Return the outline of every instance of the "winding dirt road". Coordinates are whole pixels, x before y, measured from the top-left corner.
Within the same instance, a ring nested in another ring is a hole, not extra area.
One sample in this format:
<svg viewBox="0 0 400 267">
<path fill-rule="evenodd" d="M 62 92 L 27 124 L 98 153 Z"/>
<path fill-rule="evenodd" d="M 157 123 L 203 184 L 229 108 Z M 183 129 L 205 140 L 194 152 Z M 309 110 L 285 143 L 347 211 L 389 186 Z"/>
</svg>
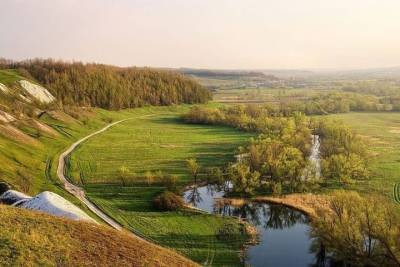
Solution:
<svg viewBox="0 0 400 267">
<path fill-rule="evenodd" d="M 66 179 L 65 174 L 65 165 L 66 159 L 77 147 L 79 145 L 84 142 L 90 138 L 107 130 L 111 127 L 118 124 L 131 119 L 125 119 L 110 124 L 103 128 L 77 141 L 73 144 L 64 152 L 59 156 L 59 159 L 57 171 L 57 175 L 64 185 L 64 187 L 68 192 L 72 194 L 85 204 L 88 208 L 112 227 L 118 230 L 123 230 L 122 226 L 112 218 L 107 215 L 102 211 L 86 197 L 85 193 L 83 189 L 71 183 Z M 143 238 L 134 235 L 141 239 Z"/>
</svg>

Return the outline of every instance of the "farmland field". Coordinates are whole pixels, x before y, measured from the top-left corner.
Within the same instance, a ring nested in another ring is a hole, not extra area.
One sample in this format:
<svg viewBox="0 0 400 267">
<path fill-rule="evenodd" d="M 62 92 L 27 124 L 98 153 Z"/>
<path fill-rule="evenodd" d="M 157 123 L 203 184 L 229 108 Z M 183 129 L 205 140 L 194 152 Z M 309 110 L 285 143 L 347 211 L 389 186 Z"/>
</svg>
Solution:
<svg viewBox="0 0 400 267">
<path fill-rule="evenodd" d="M 367 140 L 372 153 L 371 158 L 370 167 L 372 174 L 369 180 L 357 182 L 353 189 L 361 191 L 365 193 L 376 192 L 387 196 L 392 197 L 394 183 L 400 183 L 400 164 L 400 113 L 348 113 L 344 114 L 328 115 L 333 119 L 338 119 L 349 125 Z"/>
<path fill-rule="evenodd" d="M 180 119 L 180 115 L 188 109 L 184 106 L 177 107 L 143 108 L 130 111 L 131 120 L 126 121 L 91 139 L 85 143 L 73 153 L 70 162 L 70 177 L 77 183 L 83 185 L 90 199 L 125 226 L 137 233 L 162 245 L 171 247 L 201 263 L 226 264 L 230 265 L 239 263 L 239 250 L 243 240 L 239 223 L 235 223 L 237 235 L 234 240 L 217 240 L 216 231 L 225 224 L 237 220 L 232 218 L 224 218 L 187 210 L 175 212 L 159 212 L 152 207 L 152 199 L 165 188 L 158 185 L 145 185 L 143 176 L 146 171 L 161 171 L 165 174 L 178 175 L 180 184 L 186 184 L 191 182 L 191 178 L 186 168 L 185 160 L 189 158 L 196 158 L 203 169 L 207 167 L 222 165 L 232 160 L 236 148 L 240 145 L 245 143 L 251 135 L 227 127 L 192 125 L 183 123 Z M 128 170 L 127 183 L 121 182 L 119 171 L 123 167 Z"/>
<path fill-rule="evenodd" d="M 229 89 L 217 89 L 213 96 L 214 97 L 214 101 L 222 103 L 244 103 L 242 104 L 251 103 L 285 103 L 295 101 L 303 101 L 308 99 L 321 93 L 325 93 L 329 91 L 325 88 L 316 88 L 251 88 Z"/>
</svg>

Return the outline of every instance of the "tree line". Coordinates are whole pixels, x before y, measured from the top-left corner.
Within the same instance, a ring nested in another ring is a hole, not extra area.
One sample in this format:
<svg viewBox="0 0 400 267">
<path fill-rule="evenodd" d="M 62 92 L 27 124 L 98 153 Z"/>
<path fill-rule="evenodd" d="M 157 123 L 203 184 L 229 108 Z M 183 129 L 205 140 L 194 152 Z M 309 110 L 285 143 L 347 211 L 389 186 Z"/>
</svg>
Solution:
<svg viewBox="0 0 400 267">
<path fill-rule="evenodd" d="M 288 115 L 294 112 L 302 112 L 308 115 L 322 115 L 339 113 L 358 112 L 371 112 L 394 111 L 400 111 L 400 95 L 377 96 L 352 92 L 331 92 L 329 93 L 321 93 L 311 97 L 304 101 L 300 101 L 282 102 L 277 105 L 269 105 L 270 109 L 277 113 Z"/>
<path fill-rule="evenodd" d="M 114 110 L 139 107 L 146 105 L 168 105 L 186 103 L 190 104 L 197 103 L 204 103 L 211 99 L 211 92 L 202 86 L 193 79 L 176 72 L 147 68 L 128 67 L 124 68 L 100 64 L 86 64 L 79 62 L 68 63 L 61 61 L 36 59 L 17 62 L 4 60 L 0 60 L 0 68 L 7 68 L 18 69 L 21 74 L 27 77 L 37 81 L 47 88 L 57 99 L 62 105 L 71 106 L 91 106 Z"/>
</svg>

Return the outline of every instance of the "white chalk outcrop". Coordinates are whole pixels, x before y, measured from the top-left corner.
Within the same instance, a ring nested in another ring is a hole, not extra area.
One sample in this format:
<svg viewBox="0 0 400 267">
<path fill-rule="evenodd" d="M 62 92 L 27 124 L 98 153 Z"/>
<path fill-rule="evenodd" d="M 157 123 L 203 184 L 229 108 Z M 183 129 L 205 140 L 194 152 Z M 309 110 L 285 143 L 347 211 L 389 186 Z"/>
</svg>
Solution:
<svg viewBox="0 0 400 267">
<path fill-rule="evenodd" d="M 26 80 L 20 80 L 19 82 L 20 84 L 27 92 L 38 100 L 44 103 L 49 103 L 54 101 L 55 99 L 53 95 L 45 88 L 39 85 L 34 84 Z"/>
<path fill-rule="evenodd" d="M 0 91 L 5 92 L 3 93 L 8 93 L 9 90 L 8 89 L 4 84 L 0 83 Z"/>
<path fill-rule="evenodd" d="M 96 223 L 98 223 L 90 217 L 83 211 L 79 208 L 67 200 L 60 196 L 52 192 L 46 191 L 39 194 L 34 197 L 28 196 L 20 192 L 12 190 L 8 190 L 0 196 L 0 200 L 5 203 L 12 205 L 16 207 L 39 211 L 41 211 L 55 216 L 68 218 L 73 220 L 82 221 L 86 221 Z"/>
<path fill-rule="evenodd" d="M 27 102 L 28 103 L 32 103 L 32 101 L 23 95 L 21 94 L 19 94 L 20 98 Z"/>
<path fill-rule="evenodd" d="M 0 122 L 4 122 L 7 123 L 12 122 L 16 120 L 13 116 L 5 112 L 0 110 Z"/>
<path fill-rule="evenodd" d="M 18 202 L 26 200 L 31 199 L 31 197 L 23 193 L 13 190 L 9 190 L 0 195 L 0 202 L 5 203 L 11 205 Z"/>
</svg>

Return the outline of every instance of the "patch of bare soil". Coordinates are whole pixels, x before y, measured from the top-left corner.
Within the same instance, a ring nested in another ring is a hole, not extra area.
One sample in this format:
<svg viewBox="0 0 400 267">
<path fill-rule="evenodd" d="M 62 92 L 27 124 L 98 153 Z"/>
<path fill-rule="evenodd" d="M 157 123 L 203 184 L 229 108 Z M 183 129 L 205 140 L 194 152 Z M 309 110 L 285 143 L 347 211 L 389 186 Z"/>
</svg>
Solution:
<svg viewBox="0 0 400 267">
<path fill-rule="evenodd" d="M 58 133 L 52 128 L 47 125 L 40 122 L 36 120 L 32 120 L 31 122 L 33 126 L 34 127 L 39 130 L 52 136 L 58 136 Z"/>
<path fill-rule="evenodd" d="M 388 131 L 391 133 L 399 134 L 400 132 L 400 127 L 390 127 L 391 130 Z"/>
<path fill-rule="evenodd" d="M 167 144 L 162 144 L 164 145 L 160 145 L 160 148 L 179 148 L 184 146 L 181 145 Z"/>
<path fill-rule="evenodd" d="M 6 112 L 0 110 L 0 122 L 8 123 L 11 122 L 15 121 L 15 118 L 11 115 Z"/>
<path fill-rule="evenodd" d="M 315 217 L 317 213 L 317 210 L 323 210 L 330 211 L 329 205 L 329 201 L 328 197 L 323 195 L 307 194 L 291 194 L 280 197 L 257 197 L 255 201 L 265 201 L 284 205 L 301 211 L 307 214 L 312 217 Z"/>
<path fill-rule="evenodd" d="M 11 125 L 7 124 L 5 125 L 0 125 L 0 134 L 7 138 L 23 143 L 36 146 L 39 146 L 40 144 L 37 140 L 24 133 L 18 129 Z"/>
<path fill-rule="evenodd" d="M 249 201 L 267 202 L 279 204 L 287 206 L 301 211 L 312 217 L 316 216 L 317 210 L 324 210 L 329 211 L 329 201 L 328 197 L 323 195 L 307 194 L 291 194 L 277 197 L 269 196 L 260 196 L 253 199 L 229 198 L 219 200 L 225 204 L 229 204 L 235 206 L 240 206 L 244 204 Z"/>
<path fill-rule="evenodd" d="M 54 119 L 57 120 L 67 123 L 70 122 L 76 122 L 76 120 L 74 118 L 67 114 L 63 112 L 59 111 L 50 111 L 46 113 Z"/>
</svg>

